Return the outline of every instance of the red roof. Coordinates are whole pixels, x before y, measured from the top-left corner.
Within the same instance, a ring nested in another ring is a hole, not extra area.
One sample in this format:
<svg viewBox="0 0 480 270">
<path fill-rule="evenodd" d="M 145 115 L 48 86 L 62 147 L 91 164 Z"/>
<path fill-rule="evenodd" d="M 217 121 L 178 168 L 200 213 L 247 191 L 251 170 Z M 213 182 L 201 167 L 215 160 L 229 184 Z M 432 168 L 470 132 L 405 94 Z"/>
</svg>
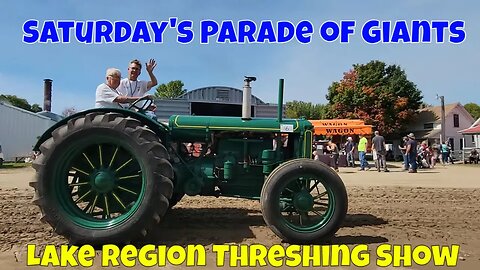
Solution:
<svg viewBox="0 0 480 270">
<path fill-rule="evenodd" d="M 463 131 L 459 131 L 460 133 L 465 134 L 480 134 L 480 125 L 477 125 L 477 126 L 462 130 Z"/>
</svg>

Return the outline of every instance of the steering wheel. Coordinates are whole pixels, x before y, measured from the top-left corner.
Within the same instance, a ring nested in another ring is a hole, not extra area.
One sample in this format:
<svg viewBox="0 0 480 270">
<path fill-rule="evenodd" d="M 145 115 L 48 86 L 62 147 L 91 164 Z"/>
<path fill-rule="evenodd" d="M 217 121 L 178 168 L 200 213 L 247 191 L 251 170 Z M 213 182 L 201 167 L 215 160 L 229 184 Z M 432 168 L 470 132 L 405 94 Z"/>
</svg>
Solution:
<svg viewBox="0 0 480 270">
<path fill-rule="evenodd" d="M 129 109 L 135 108 L 139 110 L 140 111 L 144 111 L 148 109 L 154 102 L 152 97 L 148 95 L 139 98 L 132 103 L 131 104 L 128 108 Z M 140 105 L 136 105 L 142 101 L 147 101 Z"/>
</svg>

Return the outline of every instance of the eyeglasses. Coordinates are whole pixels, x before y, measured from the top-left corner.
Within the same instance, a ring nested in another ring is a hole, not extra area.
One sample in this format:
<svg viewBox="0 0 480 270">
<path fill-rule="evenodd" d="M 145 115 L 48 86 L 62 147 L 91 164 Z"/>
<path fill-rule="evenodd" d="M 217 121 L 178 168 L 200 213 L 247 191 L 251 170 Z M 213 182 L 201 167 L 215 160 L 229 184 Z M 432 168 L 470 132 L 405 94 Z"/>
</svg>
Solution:
<svg viewBox="0 0 480 270">
<path fill-rule="evenodd" d="M 118 78 L 116 79 L 120 79 L 123 77 L 116 75 L 109 75 L 106 77 Z"/>
</svg>

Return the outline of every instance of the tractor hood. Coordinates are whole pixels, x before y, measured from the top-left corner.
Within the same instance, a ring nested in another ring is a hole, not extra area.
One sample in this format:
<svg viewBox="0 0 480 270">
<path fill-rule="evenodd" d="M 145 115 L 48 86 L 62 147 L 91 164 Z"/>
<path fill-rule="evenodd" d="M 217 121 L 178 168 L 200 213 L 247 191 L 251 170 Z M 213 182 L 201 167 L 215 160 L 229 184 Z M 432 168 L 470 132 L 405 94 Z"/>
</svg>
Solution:
<svg viewBox="0 0 480 270">
<path fill-rule="evenodd" d="M 296 133 L 302 133 L 306 130 L 313 130 L 313 125 L 308 120 L 302 119 L 284 119 L 279 122 L 276 118 L 253 118 L 249 120 L 244 120 L 239 117 L 223 117 L 201 116 L 174 115 L 169 118 L 169 126 L 173 137 L 188 135 L 192 136 L 193 135 L 204 136 L 212 131 L 234 131 L 267 132 Z"/>
</svg>

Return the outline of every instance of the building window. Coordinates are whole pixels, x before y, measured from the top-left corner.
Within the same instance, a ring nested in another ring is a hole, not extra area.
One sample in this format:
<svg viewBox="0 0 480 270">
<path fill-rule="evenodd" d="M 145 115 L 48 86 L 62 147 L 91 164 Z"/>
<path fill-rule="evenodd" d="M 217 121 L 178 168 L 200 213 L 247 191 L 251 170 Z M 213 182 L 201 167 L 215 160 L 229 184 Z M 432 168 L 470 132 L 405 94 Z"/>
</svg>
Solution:
<svg viewBox="0 0 480 270">
<path fill-rule="evenodd" d="M 460 138 L 460 150 L 463 150 L 463 138 Z"/>
<path fill-rule="evenodd" d="M 424 129 L 433 129 L 433 123 L 425 123 L 424 125 Z"/>
<path fill-rule="evenodd" d="M 229 90 L 217 90 L 217 94 L 216 99 L 218 101 L 229 101 Z"/>
<path fill-rule="evenodd" d="M 455 114 L 453 115 L 454 127 L 459 127 L 459 116 L 458 114 Z"/>
</svg>

